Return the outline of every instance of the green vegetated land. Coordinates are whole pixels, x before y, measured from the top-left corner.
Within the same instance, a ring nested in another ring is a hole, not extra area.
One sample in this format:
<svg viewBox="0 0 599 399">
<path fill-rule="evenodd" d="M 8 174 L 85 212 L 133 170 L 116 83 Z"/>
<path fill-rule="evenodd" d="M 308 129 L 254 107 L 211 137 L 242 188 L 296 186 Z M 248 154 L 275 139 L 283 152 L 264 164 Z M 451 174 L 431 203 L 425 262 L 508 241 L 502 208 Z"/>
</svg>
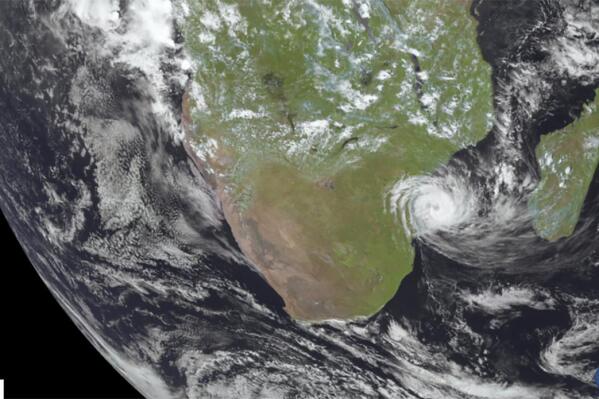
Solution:
<svg viewBox="0 0 599 399">
<path fill-rule="evenodd" d="M 410 240 L 388 210 L 387 192 L 399 179 L 432 171 L 458 150 L 483 138 L 491 125 L 492 103 L 490 68 L 482 59 L 476 41 L 476 22 L 469 14 L 469 2 L 454 0 L 399 0 L 377 1 L 328 0 L 242 1 L 193 0 L 185 31 L 186 43 L 195 63 L 195 81 L 189 92 L 189 110 L 194 127 L 193 147 L 212 175 L 224 204 L 225 212 L 241 247 L 285 300 L 290 314 L 301 319 L 344 318 L 375 313 L 395 292 L 402 278 L 412 269 L 413 256 Z"/>
<path fill-rule="evenodd" d="M 562 130 L 542 137 L 541 142 L 536 151 L 540 166 L 542 179 L 529 202 L 529 206 L 534 216 L 534 224 L 538 233 L 546 239 L 553 240 L 568 236 L 572 233 L 578 220 L 582 206 L 595 170 L 599 161 L 599 95 L 595 101 L 587 107 L 579 119 Z"/>
</svg>

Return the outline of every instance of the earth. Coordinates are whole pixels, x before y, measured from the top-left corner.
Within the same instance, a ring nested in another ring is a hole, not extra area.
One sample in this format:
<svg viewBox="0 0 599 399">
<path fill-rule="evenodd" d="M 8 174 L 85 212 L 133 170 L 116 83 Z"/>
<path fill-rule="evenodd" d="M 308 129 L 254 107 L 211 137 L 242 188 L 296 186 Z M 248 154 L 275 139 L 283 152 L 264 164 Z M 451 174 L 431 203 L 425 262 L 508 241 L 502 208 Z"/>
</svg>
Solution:
<svg viewBox="0 0 599 399">
<path fill-rule="evenodd" d="M 41 278 L 68 315 L 101 354 L 146 398 L 591 398 L 599 396 L 599 62 L 599 3 L 591 0 L 56 0 L 34 1 L 0 1 L 0 145 L 0 207 Z"/>
</svg>

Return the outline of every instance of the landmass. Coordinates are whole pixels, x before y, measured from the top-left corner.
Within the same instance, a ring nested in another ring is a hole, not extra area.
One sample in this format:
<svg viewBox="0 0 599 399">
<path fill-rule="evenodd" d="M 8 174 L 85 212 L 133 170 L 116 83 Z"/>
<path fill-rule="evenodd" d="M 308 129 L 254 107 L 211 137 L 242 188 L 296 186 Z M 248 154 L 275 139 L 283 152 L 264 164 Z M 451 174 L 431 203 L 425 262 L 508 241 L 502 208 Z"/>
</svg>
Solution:
<svg viewBox="0 0 599 399">
<path fill-rule="evenodd" d="M 476 41 L 476 22 L 470 15 L 467 2 L 430 0 L 381 2 L 338 1 L 328 2 L 235 2 L 200 0 L 193 2 L 185 31 L 187 46 L 194 60 L 196 73 L 186 96 L 188 146 L 210 177 L 223 206 L 225 216 L 241 249 L 285 300 L 287 311 L 296 318 L 307 320 L 347 318 L 373 314 L 391 298 L 403 278 L 410 272 L 414 255 L 410 237 L 389 210 L 388 191 L 398 180 L 431 172 L 456 151 L 483 138 L 492 123 L 490 67 L 482 60 Z"/>
</svg>

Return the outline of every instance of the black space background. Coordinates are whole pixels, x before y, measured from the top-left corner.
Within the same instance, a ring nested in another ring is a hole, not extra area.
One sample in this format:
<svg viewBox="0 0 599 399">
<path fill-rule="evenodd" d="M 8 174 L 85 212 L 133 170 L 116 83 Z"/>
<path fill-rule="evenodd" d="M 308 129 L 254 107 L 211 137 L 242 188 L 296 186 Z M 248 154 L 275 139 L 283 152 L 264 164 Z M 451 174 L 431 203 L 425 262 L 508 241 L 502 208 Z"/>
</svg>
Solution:
<svg viewBox="0 0 599 399">
<path fill-rule="evenodd" d="M 140 396 L 102 357 L 79 331 L 54 299 L 24 254 L 6 221 L 0 212 L 0 279 L 1 305 L 0 328 L 0 378 L 5 380 L 5 398 L 139 398 Z"/>
</svg>

